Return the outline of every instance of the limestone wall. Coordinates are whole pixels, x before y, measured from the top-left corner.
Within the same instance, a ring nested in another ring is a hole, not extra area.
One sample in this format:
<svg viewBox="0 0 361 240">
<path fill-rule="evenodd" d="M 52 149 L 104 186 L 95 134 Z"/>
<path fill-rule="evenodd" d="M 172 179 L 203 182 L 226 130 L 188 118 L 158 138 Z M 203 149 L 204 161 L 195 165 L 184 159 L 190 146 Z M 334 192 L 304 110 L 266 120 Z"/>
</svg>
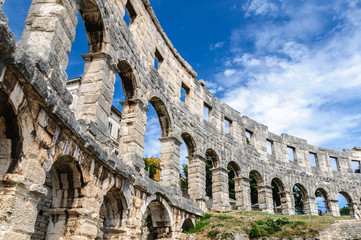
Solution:
<svg viewBox="0 0 361 240">
<path fill-rule="evenodd" d="M 276 178 L 282 197 L 282 213 L 294 214 L 294 202 L 292 189 L 295 184 L 304 192 L 304 213 L 317 214 L 317 208 L 314 192 L 320 187 L 326 194 L 329 212 L 339 216 L 336 195 L 340 192 L 346 196 L 352 209 L 360 205 L 361 189 L 361 175 L 352 172 L 351 160 L 361 161 L 361 149 L 357 148 L 340 152 L 309 145 L 306 140 L 283 134 L 279 136 L 268 131 L 267 127 L 252 120 L 219 101 L 206 89 L 204 81 L 195 79 L 197 75 L 192 69 L 178 54 L 161 28 L 147 0 L 81 0 L 75 1 L 33 0 L 29 11 L 25 29 L 18 44 L 8 26 L 7 17 L 0 9 L 0 100 L 2 112 L 0 116 L 7 120 L 0 127 L 10 129 L 1 139 L 2 145 L 11 142 L 11 148 L 1 155 L 0 239 L 28 239 L 43 235 L 46 230 L 48 239 L 69 238 L 73 234 L 82 239 L 101 237 L 111 233 L 117 238 L 140 239 L 141 226 L 147 213 L 151 212 L 154 230 L 159 238 L 178 236 L 186 219 L 193 221 L 205 209 L 206 197 L 205 164 L 208 155 L 212 162 L 213 186 L 212 209 L 230 209 L 227 166 L 229 162 L 236 173 L 236 205 L 239 210 L 251 210 L 249 173 L 257 177 L 258 184 L 258 206 L 261 211 L 274 212 L 271 183 Z M 157 183 L 148 178 L 143 161 L 144 139 L 149 103 L 157 112 L 162 130 L 161 145 L 161 182 Z M 68 56 L 75 34 L 78 10 L 81 14 L 88 34 L 89 50 L 84 56 L 84 73 L 77 91 L 70 92 L 66 89 Z M 109 136 L 108 127 L 112 104 L 116 73 L 121 77 L 126 100 L 122 104 L 119 146 L 114 145 Z M 183 198 L 180 190 L 179 165 L 181 138 L 186 142 L 189 152 L 189 190 L 190 200 Z M 330 156 L 338 159 L 339 171 L 331 171 Z M 310 167 L 309 152 L 316 154 L 318 167 Z M 293 147 L 295 154 L 295 162 L 289 161 L 287 147 Z M 126 7 L 131 16 L 130 27 L 123 20 Z M 186 102 L 180 100 L 181 86 L 188 91 Z M 209 107 L 209 121 L 203 119 L 204 106 Z M 267 140 L 272 142 L 273 155 L 267 152 Z M 225 120 L 230 122 L 230 133 L 225 133 Z M 246 140 L 246 130 L 251 134 L 250 145 Z M 159 62 L 156 70 L 153 64 L 156 56 Z M 46 183 L 46 175 L 51 175 L 51 183 Z M 53 199 L 50 208 L 46 199 Z"/>
</svg>

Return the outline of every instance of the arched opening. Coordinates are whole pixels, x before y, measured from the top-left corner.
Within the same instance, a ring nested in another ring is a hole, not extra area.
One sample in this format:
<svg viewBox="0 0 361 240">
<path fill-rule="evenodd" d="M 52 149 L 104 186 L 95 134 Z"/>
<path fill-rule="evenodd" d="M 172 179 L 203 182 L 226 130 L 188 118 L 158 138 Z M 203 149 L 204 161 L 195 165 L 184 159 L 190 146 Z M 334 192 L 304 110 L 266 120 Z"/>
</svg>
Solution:
<svg viewBox="0 0 361 240">
<path fill-rule="evenodd" d="M 162 202 L 158 200 L 153 200 L 155 201 L 150 202 L 145 213 L 144 213 L 142 222 L 141 231 L 141 240 L 151 240 L 167 238 L 172 238 L 172 230 L 171 232 L 172 223 L 170 214 L 165 206 Z"/>
<path fill-rule="evenodd" d="M 77 217 L 77 213 L 69 210 L 77 207 L 78 199 L 82 198 L 81 190 L 85 185 L 79 164 L 77 163 L 75 159 L 70 156 L 63 156 L 56 160 L 49 172 L 47 183 L 49 186 L 49 195 L 39 203 L 41 207 L 38 215 L 48 217 L 49 226 L 47 228 L 42 224 L 39 225 L 44 227 L 42 232 L 47 233 L 47 238 L 59 238 L 69 233 L 70 229 L 69 230 L 66 223 Z"/>
<path fill-rule="evenodd" d="M 219 160 L 218 162 L 218 157 L 214 150 L 210 149 L 208 149 L 205 155 L 206 161 L 205 168 L 206 166 L 205 172 L 206 170 L 206 196 L 207 196 L 211 199 L 213 196 L 214 191 L 213 190 L 213 175 L 211 170 L 216 167 L 217 167 Z"/>
<path fill-rule="evenodd" d="M 196 150 L 195 147 L 195 143 L 193 137 L 188 133 L 182 133 L 181 136 L 181 141 L 182 143 L 180 147 L 180 166 L 181 188 L 183 196 L 184 197 L 188 198 L 190 197 L 188 189 L 189 189 L 189 178 L 190 180 L 189 172 L 189 168 L 192 163 L 192 159 L 194 154 Z M 191 178 L 193 181 L 195 176 L 191 176 Z"/>
<path fill-rule="evenodd" d="M 328 199 L 328 195 L 326 191 L 322 188 L 318 188 L 315 192 L 316 201 L 318 210 L 318 215 L 326 215 L 331 212 L 330 211 Z"/>
<path fill-rule="evenodd" d="M 236 199 L 240 197 L 236 195 L 238 195 L 240 188 L 240 182 L 238 178 L 239 178 L 240 174 L 240 169 L 237 163 L 233 161 L 232 161 L 227 164 L 228 175 L 228 192 L 230 204 L 232 209 L 236 210 L 237 208 L 236 203 Z"/>
<path fill-rule="evenodd" d="M 256 210 L 260 210 L 261 208 L 261 204 L 265 203 L 265 195 L 263 187 L 264 183 L 263 179 L 261 175 L 258 171 L 254 170 L 252 170 L 249 175 L 250 185 L 251 208 L 251 209 Z"/>
<path fill-rule="evenodd" d="M 149 102 L 148 106 L 147 121 L 146 131 L 144 141 L 144 152 L 143 156 L 145 163 L 146 170 L 148 170 L 150 175 L 149 175 L 153 180 L 160 181 L 161 171 L 163 169 L 161 165 L 162 154 L 161 150 L 164 150 L 167 143 L 167 137 L 169 133 L 171 124 L 169 115 L 167 110 L 162 100 L 157 97 L 153 97 Z M 170 157 L 164 152 L 162 157 Z M 162 138 L 164 140 L 162 143 Z"/>
<path fill-rule="evenodd" d="M 308 196 L 307 195 L 307 191 L 304 186 L 298 183 L 296 184 L 295 184 L 293 188 L 294 202 L 295 214 L 303 214 L 307 213 L 308 207 L 307 200 Z"/>
<path fill-rule="evenodd" d="M 115 188 L 111 188 L 108 192 L 104 198 L 103 203 L 100 209 L 100 213 L 98 225 L 98 232 L 96 240 L 118 238 L 116 237 L 121 237 L 124 231 L 120 228 L 122 227 L 123 214 L 125 207 L 125 202 L 121 193 L 119 189 Z"/>
<path fill-rule="evenodd" d="M 20 160 L 22 148 L 22 143 L 20 133 L 20 129 L 18 124 L 17 117 L 14 111 L 12 106 L 9 101 L 9 99 L 5 93 L 0 89 L 0 146 L 1 150 L 0 157 L 0 166 L 1 164 L 0 173 L 0 179 L 7 173 L 12 173 L 15 169 L 17 165 Z"/>
<path fill-rule="evenodd" d="M 182 226 L 182 232 L 186 232 L 190 230 L 190 229 L 194 227 L 194 225 L 191 219 L 189 219 L 189 218 L 185 220 Z"/>
<path fill-rule="evenodd" d="M 337 196 L 338 204 L 341 217 L 342 216 L 349 216 L 354 214 L 353 202 L 351 197 L 350 196 L 347 192 L 342 191 L 337 194 Z"/>
<path fill-rule="evenodd" d="M 274 178 L 271 183 L 274 211 L 277 214 L 285 214 L 288 210 L 287 198 L 284 185 L 282 181 L 278 178 Z"/>
</svg>

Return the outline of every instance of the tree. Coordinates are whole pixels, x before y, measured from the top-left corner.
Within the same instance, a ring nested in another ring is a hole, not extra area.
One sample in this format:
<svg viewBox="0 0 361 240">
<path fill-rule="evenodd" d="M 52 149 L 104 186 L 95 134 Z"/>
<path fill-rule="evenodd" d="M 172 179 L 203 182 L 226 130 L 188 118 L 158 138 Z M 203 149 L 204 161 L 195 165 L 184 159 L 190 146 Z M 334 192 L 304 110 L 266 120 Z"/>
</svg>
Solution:
<svg viewBox="0 0 361 240">
<path fill-rule="evenodd" d="M 350 215 L 350 210 L 349 206 L 344 206 L 344 207 L 340 209 L 340 214 L 343 215 Z"/>
<path fill-rule="evenodd" d="M 183 190 L 187 190 L 188 188 L 188 165 L 185 163 L 183 163 L 182 166 L 181 181 L 181 189 Z"/>
<path fill-rule="evenodd" d="M 212 162 L 209 156 L 207 154 L 206 156 L 206 160 L 205 164 L 206 168 L 206 196 L 207 196 L 211 198 L 212 196 L 212 170 L 211 172 L 212 166 L 213 168 Z"/>
<path fill-rule="evenodd" d="M 305 213 L 303 211 L 303 205 L 304 207 L 303 200 L 303 195 L 300 189 L 295 185 L 293 188 L 295 203 L 295 208 L 296 214 L 301 214 Z"/>
<path fill-rule="evenodd" d="M 275 181 L 272 181 L 271 185 L 272 191 L 273 200 L 276 204 L 276 206 L 280 206 L 281 204 L 281 198 L 279 193 L 280 191 L 278 186 Z"/>
<path fill-rule="evenodd" d="M 235 194 L 235 184 L 234 180 L 235 174 L 231 166 L 229 164 L 227 168 L 229 172 L 228 173 L 228 177 L 229 183 L 228 181 L 229 191 L 229 198 L 236 200 L 234 199 L 236 199 Z"/>
<path fill-rule="evenodd" d="M 153 179 L 154 180 L 159 182 L 160 180 L 160 174 L 161 170 L 160 165 L 160 160 L 159 158 L 155 158 L 151 157 L 149 158 L 145 157 L 143 158 L 145 165 L 145 170 L 149 172 L 149 178 Z"/>
<path fill-rule="evenodd" d="M 251 204 L 253 205 L 258 203 L 258 187 L 257 182 L 253 174 L 251 172 L 249 176 L 250 181 L 251 197 Z"/>
</svg>

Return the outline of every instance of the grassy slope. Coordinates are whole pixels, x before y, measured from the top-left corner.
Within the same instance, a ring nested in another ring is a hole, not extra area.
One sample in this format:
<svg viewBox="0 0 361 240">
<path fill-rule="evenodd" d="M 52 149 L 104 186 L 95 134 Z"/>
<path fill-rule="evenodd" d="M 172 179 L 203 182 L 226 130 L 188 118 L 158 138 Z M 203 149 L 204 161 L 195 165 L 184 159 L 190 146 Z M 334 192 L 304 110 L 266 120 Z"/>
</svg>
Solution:
<svg viewBox="0 0 361 240">
<path fill-rule="evenodd" d="M 268 215 L 267 213 L 257 212 L 234 212 L 209 212 L 197 221 L 195 228 L 191 229 L 188 233 L 196 234 L 196 240 L 213 239 L 217 236 L 222 235 L 226 236 L 226 233 L 242 233 L 250 236 L 251 237 L 278 237 L 301 236 L 314 236 L 318 234 L 320 230 L 328 227 L 336 220 L 350 220 L 350 217 L 336 217 L 336 218 L 328 216 L 311 216 L 311 221 L 308 215 L 294 215 L 290 216 L 278 215 Z"/>
</svg>

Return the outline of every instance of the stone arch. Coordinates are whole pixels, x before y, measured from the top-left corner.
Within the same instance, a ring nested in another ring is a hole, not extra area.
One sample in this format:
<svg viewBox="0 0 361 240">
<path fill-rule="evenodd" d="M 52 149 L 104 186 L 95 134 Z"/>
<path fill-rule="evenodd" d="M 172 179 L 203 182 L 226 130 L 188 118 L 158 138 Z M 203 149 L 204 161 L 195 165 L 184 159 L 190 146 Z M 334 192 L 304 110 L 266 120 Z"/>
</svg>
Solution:
<svg viewBox="0 0 361 240">
<path fill-rule="evenodd" d="M 296 183 L 293 187 L 294 205 L 296 214 L 308 214 L 310 211 L 310 205 L 308 193 L 307 189 L 301 184 L 300 183 Z"/>
<path fill-rule="evenodd" d="M 186 132 L 183 132 L 181 135 L 181 137 L 183 140 L 187 148 L 188 154 L 188 156 L 191 160 L 193 156 L 197 149 L 196 148 L 196 144 L 192 135 Z"/>
<path fill-rule="evenodd" d="M 18 121 L 18 117 L 11 101 L 5 93 L 0 89 L 0 147 L 1 151 L 0 156 L 0 166 L 1 164 L 0 173 L 0 180 L 6 173 L 13 173 L 21 157 L 22 147 L 22 142 L 21 127 Z"/>
<path fill-rule="evenodd" d="M 354 204 L 353 200 L 351 196 L 348 192 L 342 190 L 342 191 L 339 192 L 339 194 L 343 196 L 346 199 L 348 207 L 349 207 L 350 215 L 353 216 L 355 210 L 354 207 L 355 207 Z M 339 209 L 340 211 L 340 207 L 339 205 Z"/>
<path fill-rule="evenodd" d="M 217 154 L 213 149 L 209 148 L 206 151 L 206 157 L 207 155 L 210 159 L 212 163 L 213 168 L 218 167 L 218 166 L 220 162 Z"/>
<path fill-rule="evenodd" d="M 329 196 L 327 192 L 324 188 L 318 187 L 315 191 L 316 202 L 318 210 L 321 210 L 322 213 L 322 214 L 325 213 L 330 213 L 331 207 L 330 209 Z M 320 209 L 320 206 L 318 206 L 317 199 L 318 196 L 317 192 L 318 192 L 322 195 L 325 207 L 325 209 Z"/>
<path fill-rule="evenodd" d="M 46 197 L 51 199 L 50 209 L 48 210 L 49 218 L 49 224 L 47 234 L 47 238 L 59 238 L 71 234 L 71 227 L 67 224 L 80 216 L 78 214 L 74 209 L 81 208 L 81 200 L 83 197 L 82 189 L 87 184 L 85 184 L 81 168 L 77 160 L 73 156 L 65 155 L 56 159 L 49 172 L 50 176 L 49 188 L 51 195 Z"/>
<path fill-rule="evenodd" d="M 241 174 L 241 170 L 238 164 L 234 161 L 229 161 L 227 165 L 228 175 L 228 190 L 229 198 L 231 209 L 237 210 L 237 201 L 239 202 L 242 197 L 242 188 L 241 184 L 242 184 L 240 176 Z"/>
<path fill-rule="evenodd" d="M 79 165 L 75 159 L 71 156 L 60 156 L 54 163 L 50 171 L 51 180 L 53 196 L 53 208 L 72 208 L 73 206 L 74 200 L 82 195 L 80 190 L 85 184 L 83 178 L 81 169 Z"/>
<path fill-rule="evenodd" d="M 275 213 L 279 212 L 283 214 L 285 214 L 289 213 L 289 203 L 287 195 L 288 195 L 283 182 L 280 178 L 276 177 L 277 178 L 273 178 L 271 182 L 272 194 L 274 211 Z"/>
<path fill-rule="evenodd" d="M 189 218 L 185 219 L 181 225 L 182 231 L 185 232 L 183 231 L 188 231 L 195 226 L 193 221 Z"/>
<path fill-rule="evenodd" d="M 172 228 L 174 224 L 173 216 L 171 207 L 164 199 L 161 194 L 156 194 L 147 198 L 146 202 L 142 205 L 141 211 L 143 215 L 142 232 L 146 234 L 152 234 L 153 239 L 172 238 L 173 235 Z"/>
<path fill-rule="evenodd" d="M 125 97 L 126 100 L 130 100 L 136 97 L 137 95 L 137 83 L 135 75 L 132 67 L 127 61 L 123 60 L 119 62 L 117 66 L 119 70 L 119 72 L 118 73 L 122 83 L 123 90 Z"/>
<path fill-rule="evenodd" d="M 149 101 L 155 110 L 157 114 L 159 122 L 160 122 L 162 137 L 168 137 L 170 133 L 172 130 L 172 125 L 171 118 L 169 114 L 166 106 L 161 98 L 156 96 L 153 96 Z"/>
<path fill-rule="evenodd" d="M 251 200 L 251 209 L 258 210 L 262 210 L 267 208 L 266 204 L 266 195 L 264 185 L 264 180 L 261 174 L 256 170 L 251 170 L 249 174 L 250 184 L 251 192 L 250 190 Z M 256 183 L 256 187 L 252 185 Z"/>
<path fill-rule="evenodd" d="M 100 208 L 97 239 L 109 239 L 122 237 L 123 233 L 122 229 L 123 225 L 123 221 L 125 213 L 125 209 L 128 208 L 126 199 L 124 197 L 120 189 L 113 186 L 107 193 L 104 197 L 103 202 Z"/>
<path fill-rule="evenodd" d="M 79 2 L 78 9 L 81 15 L 84 22 L 88 40 L 89 46 L 88 52 L 91 53 L 99 52 L 103 51 L 106 41 L 106 34 L 102 15 L 98 5 L 95 0 L 83 0 Z"/>
</svg>

